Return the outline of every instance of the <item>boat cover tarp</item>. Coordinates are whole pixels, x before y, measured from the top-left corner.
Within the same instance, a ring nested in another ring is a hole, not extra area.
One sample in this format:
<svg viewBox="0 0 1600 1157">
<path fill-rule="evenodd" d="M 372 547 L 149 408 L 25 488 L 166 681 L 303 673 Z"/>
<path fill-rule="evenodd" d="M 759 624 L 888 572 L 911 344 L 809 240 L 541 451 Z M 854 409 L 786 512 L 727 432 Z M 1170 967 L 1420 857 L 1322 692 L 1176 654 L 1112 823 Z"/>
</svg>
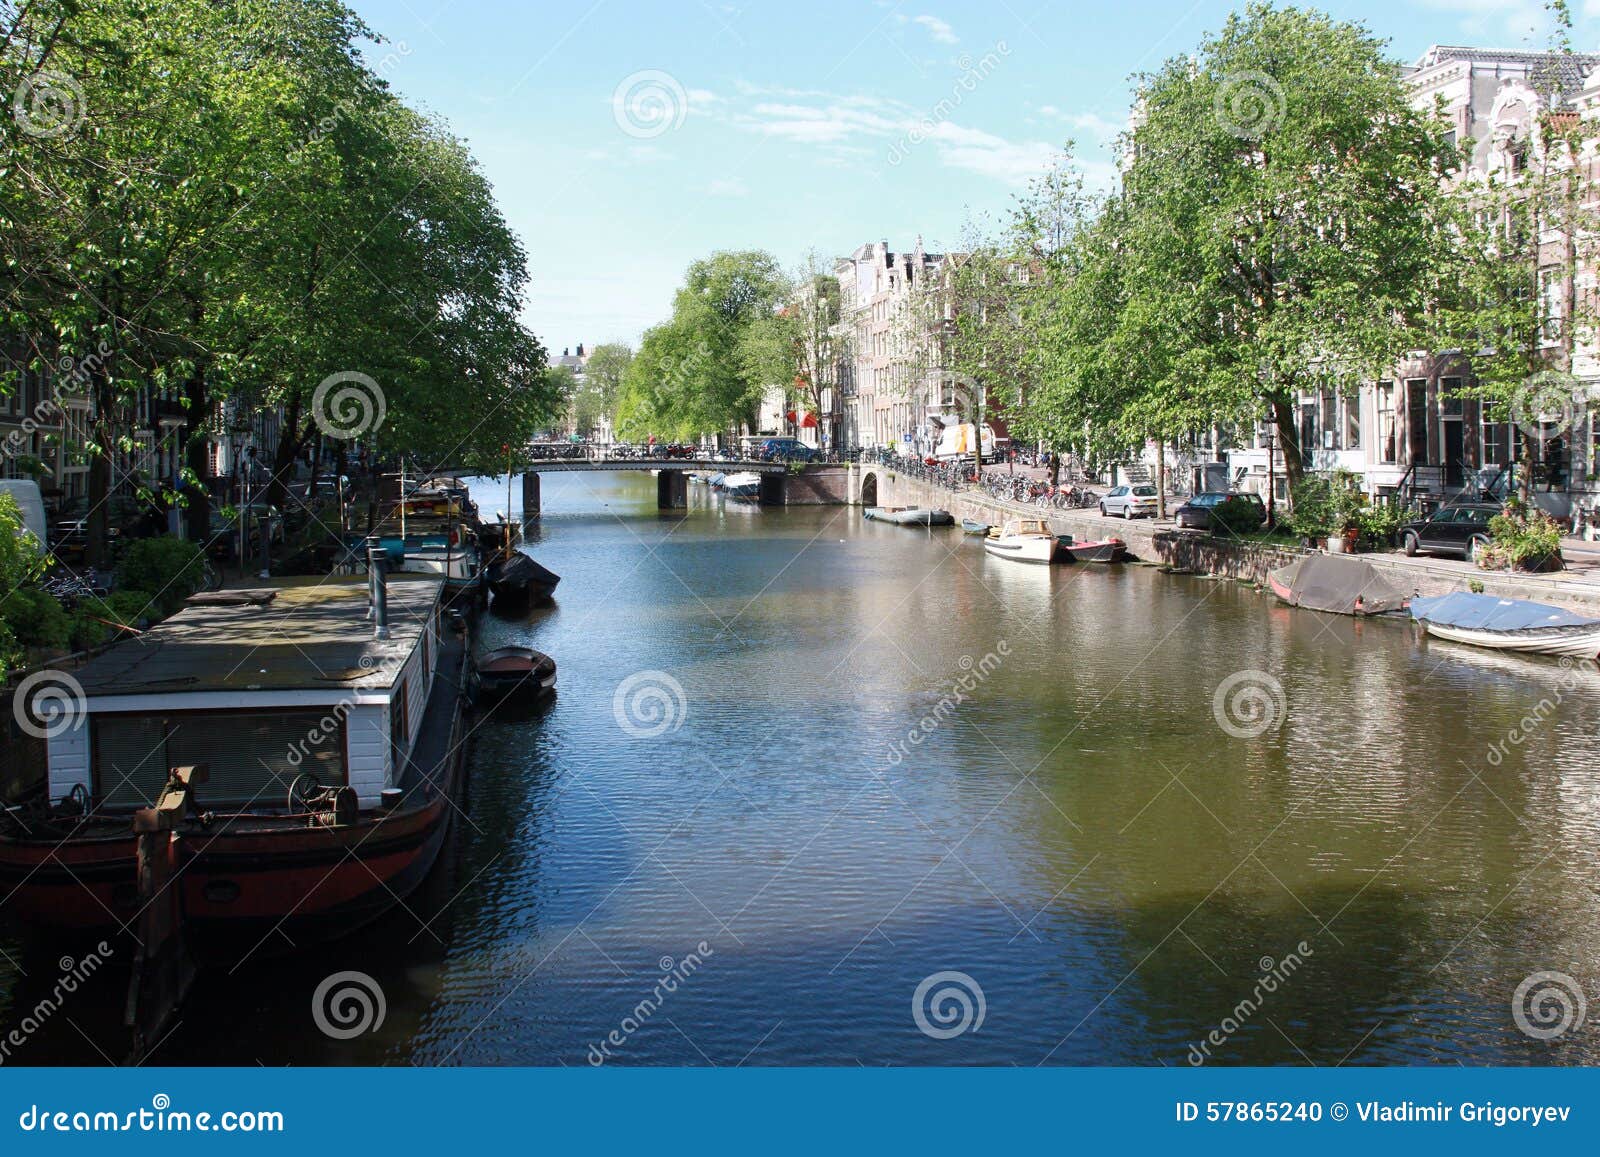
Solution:
<svg viewBox="0 0 1600 1157">
<path fill-rule="evenodd" d="M 1368 561 L 1346 556 L 1317 554 L 1307 556 L 1273 573 L 1272 577 L 1290 592 L 1288 602 L 1292 605 L 1314 610 L 1348 614 L 1374 614 L 1403 608 L 1406 597 L 1379 574 Z"/>
<path fill-rule="evenodd" d="M 1414 600 L 1410 609 L 1414 618 L 1449 627 L 1507 632 L 1543 628 L 1578 626 L 1600 621 L 1559 607 L 1529 601 L 1500 598 L 1492 595 L 1467 592 L 1457 592 L 1446 595 Z"/>
</svg>

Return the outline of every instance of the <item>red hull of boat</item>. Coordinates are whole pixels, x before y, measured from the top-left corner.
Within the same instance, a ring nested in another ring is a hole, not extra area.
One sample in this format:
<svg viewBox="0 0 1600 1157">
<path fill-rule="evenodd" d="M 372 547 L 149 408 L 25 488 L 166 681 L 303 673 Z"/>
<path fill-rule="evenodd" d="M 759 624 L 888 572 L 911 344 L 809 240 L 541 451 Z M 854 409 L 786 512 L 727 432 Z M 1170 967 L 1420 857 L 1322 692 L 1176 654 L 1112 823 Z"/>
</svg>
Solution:
<svg viewBox="0 0 1600 1157">
<path fill-rule="evenodd" d="M 441 797 L 423 807 L 371 819 L 346 828 L 310 828 L 186 834 L 179 837 L 179 881 L 186 918 L 196 926 L 224 931 L 291 920 L 304 928 L 326 923 L 331 931 L 343 931 L 376 916 L 416 886 L 432 867 L 447 831 L 450 805 Z M 131 835 L 63 842 L 0 840 L 0 909 L 32 923 L 75 932 L 112 932 L 131 925 L 139 913 L 135 838 Z"/>
</svg>

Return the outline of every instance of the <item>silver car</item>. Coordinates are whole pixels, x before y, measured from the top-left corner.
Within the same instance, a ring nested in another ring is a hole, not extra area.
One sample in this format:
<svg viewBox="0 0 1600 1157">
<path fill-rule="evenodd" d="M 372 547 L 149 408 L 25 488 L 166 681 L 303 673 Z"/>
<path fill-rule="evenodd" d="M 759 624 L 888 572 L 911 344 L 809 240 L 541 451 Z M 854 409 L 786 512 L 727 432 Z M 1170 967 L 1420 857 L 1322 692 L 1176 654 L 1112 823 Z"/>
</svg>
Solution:
<svg viewBox="0 0 1600 1157">
<path fill-rule="evenodd" d="M 1120 485 L 1106 493 L 1099 503 L 1100 514 L 1107 517 L 1115 515 L 1128 519 L 1138 516 L 1154 516 L 1158 506 L 1158 496 L 1154 486 L 1147 484 Z"/>
</svg>

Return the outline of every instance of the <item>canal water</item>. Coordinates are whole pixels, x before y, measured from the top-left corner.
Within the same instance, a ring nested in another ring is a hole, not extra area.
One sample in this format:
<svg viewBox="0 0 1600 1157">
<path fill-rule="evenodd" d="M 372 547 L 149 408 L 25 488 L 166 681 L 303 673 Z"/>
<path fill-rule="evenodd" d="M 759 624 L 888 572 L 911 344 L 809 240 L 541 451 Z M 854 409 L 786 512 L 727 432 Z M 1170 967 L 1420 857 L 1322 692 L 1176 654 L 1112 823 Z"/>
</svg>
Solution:
<svg viewBox="0 0 1600 1157">
<path fill-rule="evenodd" d="M 560 696 L 546 711 L 481 719 L 471 758 L 471 797 L 446 864 L 404 911 L 317 952 L 252 961 L 233 975 L 207 975 L 151 1063 L 503 1065 L 1600 1063 L 1600 1036 L 1591 1024 L 1560 1025 L 1565 979 L 1600 994 L 1600 675 L 1418 639 L 1407 622 L 1359 622 L 1286 608 L 1249 588 L 1131 566 L 1034 568 L 989 558 L 958 530 L 897 529 L 843 508 L 755 509 L 693 489 L 688 513 L 659 514 L 648 473 L 548 475 L 533 554 L 563 577 L 556 606 L 515 622 L 485 618 L 485 643 L 527 642 L 559 660 Z M 116 1060 L 122 976 L 97 976 L 12 1052 L 11 1064 Z M 312 1011 L 318 985 L 339 972 L 365 972 L 383 993 L 382 1025 L 345 1040 L 321 1032 Z M 0 941 L 0 1038 L 54 981 L 57 952 L 12 935 Z M 483 482 L 484 507 L 504 506 L 503 483 Z"/>
</svg>

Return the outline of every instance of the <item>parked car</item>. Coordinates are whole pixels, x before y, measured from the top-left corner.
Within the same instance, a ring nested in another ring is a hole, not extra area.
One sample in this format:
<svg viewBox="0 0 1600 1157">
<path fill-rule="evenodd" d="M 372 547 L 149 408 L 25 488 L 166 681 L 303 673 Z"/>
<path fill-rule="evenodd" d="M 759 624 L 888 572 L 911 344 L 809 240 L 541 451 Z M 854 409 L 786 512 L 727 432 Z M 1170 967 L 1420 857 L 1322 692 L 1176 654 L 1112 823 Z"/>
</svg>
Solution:
<svg viewBox="0 0 1600 1157">
<path fill-rule="evenodd" d="M 75 560 L 85 552 L 88 540 L 89 502 L 85 496 L 69 500 L 60 510 L 50 524 L 49 540 L 52 553 L 64 560 Z M 164 518 L 158 525 L 152 512 L 135 499 L 120 494 L 106 498 L 107 529 L 113 550 L 124 540 L 143 537 L 165 530 Z"/>
<path fill-rule="evenodd" d="M 1102 516 L 1118 516 L 1128 519 L 1138 516 L 1154 516 L 1158 507 L 1158 496 L 1154 486 L 1146 484 L 1116 486 L 1106 493 L 1099 503 L 1099 510 Z"/>
<path fill-rule="evenodd" d="M 1478 550 L 1490 541 L 1489 520 L 1503 511 L 1502 505 L 1491 503 L 1472 503 L 1442 507 L 1425 518 L 1402 525 L 1400 531 L 1402 547 L 1406 555 L 1416 555 L 1419 551 L 1458 555 L 1469 560 L 1475 559 Z"/>
<path fill-rule="evenodd" d="M 1175 516 L 1177 526 L 1181 529 L 1196 529 L 1208 531 L 1219 528 L 1213 517 L 1214 512 L 1225 503 L 1232 501 L 1243 504 L 1249 511 L 1245 528 L 1252 530 L 1257 529 L 1267 521 L 1265 506 L 1259 496 L 1249 493 L 1213 491 L 1195 495 L 1178 508 Z"/>
<path fill-rule="evenodd" d="M 816 450 L 794 438 L 784 437 L 768 438 L 762 442 L 756 453 L 757 459 L 763 461 L 787 461 L 810 462 L 816 455 Z"/>
</svg>

